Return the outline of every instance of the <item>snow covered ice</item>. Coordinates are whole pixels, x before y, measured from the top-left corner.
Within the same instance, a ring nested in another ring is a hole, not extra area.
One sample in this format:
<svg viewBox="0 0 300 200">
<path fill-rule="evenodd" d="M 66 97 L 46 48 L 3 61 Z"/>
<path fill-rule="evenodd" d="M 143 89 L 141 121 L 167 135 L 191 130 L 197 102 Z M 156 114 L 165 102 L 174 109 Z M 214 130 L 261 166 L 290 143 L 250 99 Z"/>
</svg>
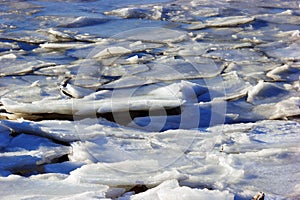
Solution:
<svg viewBox="0 0 300 200">
<path fill-rule="evenodd" d="M 162 200 L 175 199 L 250 199 L 258 194 L 264 194 L 264 199 L 300 199 L 300 119 L 300 96 L 299 33 L 300 17 L 299 2 L 286 0 L 264 1 L 251 0 L 242 2 L 235 1 L 177 0 L 144 0 L 140 2 L 124 1 L 87 1 L 75 0 L 50 2 L 41 0 L 23 1 L 2 1 L 0 10 L 0 199 L 116 199 L 121 200 L 158 199 Z"/>
</svg>

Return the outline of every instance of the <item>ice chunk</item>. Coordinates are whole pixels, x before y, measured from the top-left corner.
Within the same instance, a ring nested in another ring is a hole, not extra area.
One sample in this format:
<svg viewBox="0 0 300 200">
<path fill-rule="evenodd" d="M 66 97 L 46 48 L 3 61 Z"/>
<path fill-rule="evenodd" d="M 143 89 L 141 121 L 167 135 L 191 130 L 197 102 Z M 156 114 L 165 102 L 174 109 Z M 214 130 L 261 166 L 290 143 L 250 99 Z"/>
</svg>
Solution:
<svg viewBox="0 0 300 200">
<path fill-rule="evenodd" d="M 170 180 L 162 183 L 158 186 L 147 191 L 143 193 L 138 194 L 131 196 L 131 198 L 129 199 L 136 200 L 141 199 L 150 200 L 154 199 L 175 200 L 195 200 L 202 199 L 206 200 L 215 199 L 224 199 L 229 200 L 234 198 L 234 195 L 229 193 L 228 191 L 224 191 L 224 192 L 216 190 L 211 191 L 207 189 L 193 189 L 185 186 L 181 187 L 179 185 L 177 181 L 175 180 Z"/>
<path fill-rule="evenodd" d="M 1 55 L 0 57 L 0 61 L 5 60 L 10 60 L 8 59 L 14 60 L 18 57 L 14 54 L 12 53 L 8 53 L 10 54 Z"/>
<path fill-rule="evenodd" d="M 126 54 L 131 53 L 131 50 L 123 47 L 121 46 L 112 46 L 114 47 L 110 47 L 106 48 L 95 55 L 94 54 L 93 58 L 103 58 L 117 56 Z"/>
<path fill-rule="evenodd" d="M 266 75 L 271 78 L 277 81 L 282 81 L 282 80 L 290 82 L 299 80 L 300 76 L 300 69 L 287 65 L 282 65 L 284 66 L 277 67 L 268 72 Z"/>
<path fill-rule="evenodd" d="M 159 19 L 162 17 L 162 7 L 160 6 L 153 6 L 153 8 L 146 7 L 134 8 L 136 7 L 128 8 L 123 8 L 115 10 L 108 12 L 104 12 L 105 14 L 112 15 L 116 15 L 125 18 L 145 18 L 158 20 Z"/>
<path fill-rule="evenodd" d="M 202 29 L 208 27 L 221 27 L 236 26 L 242 24 L 246 24 L 255 20 L 255 18 L 254 17 L 242 16 L 232 16 L 228 17 L 220 17 L 206 20 L 204 23 L 200 24 L 193 25 L 188 28 L 193 30 Z"/>
<path fill-rule="evenodd" d="M 80 16 L 69 22 L 61 23 L 60 27 L 69 28 L 75 28 L 87 26 L 91 26 L 99 24 L 105 23 L 109 20 L 108 19 L 100 18 L 93 18 L 82 16 Z"/>
<path fill-rule="evenodd" d="M 133 200 L 144 199 L 159 199 L 158 192 L 164 192 L 169 189 L 174 189 L 180 187 L 178 181 L 176 179 L 172 179 L 170 180 L 164 181 L 164 182 L 154 188 L 150 189 L 145 192 L 131 196 L 130 200 L 131 199 Z"/>
<path fill-rule="evenodd" d="M 131 63 L 137 63 L 138 59 L 138 56 L 136 55 L 131 57 L 130 57 L 125 60 L 129 61 Z"/>
<path fill-rule="evenodd" d="M 96 91 L 90 89 L 79 87 L 78 86 L 67 83 L 66 86 L 61 85 L 60 88 L 63 93 L 69 96 L 76 98 L 81 98 L 90 94 Z"/>
<path fill-rule="evenodd" d="M 295 117 L 300 115 L 300 97 L 290 97 L 290 98 L 277 103 L 275 106 L 275 109 L 270 117 L 270 119 L 282 119 L 296 116 Z"/>
<path fill-rule="evenodd" d="M 52 40 L 50 41 L 70 41 L 74 40 L 74 39 L 71 34 L 70 34 L 66 32 L 62 32 L 58 30 L 56 30 L 52 28 L 51 28 L 47 30 L 41 29 L 43 30 L 39 30 L 39 32 L 46 32 Z"/>
<path fill-rule="evenodd" d="M 84 44 L 80 43 L 43 43 L 45 44 L 40 44 L 40 48 L 51 49 L 57 49 L 61 50 L 66 49 L 78 48 L 82 46 Z"/>
<path fill-rule="evenodd" d="M 286 96 L 289 92 L 283 88 L 276 84 L 272 83 L 267 83 L 261 80 L 261 81 L 258 82 L 258 84 L 249 89 L 248 93 L 247 102 L 258 104 L 258 102 L 262 103 L 263 102 L 268 102 L 268 103 L 272 102 L 275 97 L 278 102 L 278 98 L 282 98 Z"/>
<path fill-rule="evenodd" d="M 246 95 L 247 91 L 251 85 L 240 78 L 237 71 L 232 71 L 228 73 L 224 73 L 222 76 L 223 80 L 222 82 L 224 85 L 224 92 L 226 96 L 227 99 L 234 99 L 243 97 Z"/>
</svg>

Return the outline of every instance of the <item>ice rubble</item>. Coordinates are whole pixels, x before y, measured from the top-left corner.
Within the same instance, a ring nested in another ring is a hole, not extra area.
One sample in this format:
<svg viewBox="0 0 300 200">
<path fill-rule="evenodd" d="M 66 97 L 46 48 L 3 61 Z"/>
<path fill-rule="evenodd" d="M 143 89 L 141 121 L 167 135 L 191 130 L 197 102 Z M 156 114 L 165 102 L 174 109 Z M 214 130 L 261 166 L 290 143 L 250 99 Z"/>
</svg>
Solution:
<svg viewBox="0 0 300 200">
<path fill-rule="evenodd" d="M 145 132 L 123 127 L 118 127 L 105 121 L 97 125 L 92 125 L 94 121 L 86 120 L 79 123 L 82 127 L 78 128 L 78 137 L 83 136 L 82 141 L 71 141 L 67 139 L 76 127 L 76 121 L 57 132 L 60 136 L 55 138 L 61 141 L 69 141 L 72 147 L 72 153 L 68 152 L 69 161 L 65 161 L 56 165 L 33 161 L 28 164 L 29 159 L 21 159 L 11 154 L 11 165 L 6 166 L 6 175 L 13 173 L 17 166 L 28 165 L 35 165 L 46 172 L 56 173 L 50 176 L 52 187 L 60 185 L 61 181 L 51 180 L 68 166 L 68 162 L 74 163 L 72 172 L 68 175 L 61 177 L 64 185 L 71 187 L 87 187 L 90 193 L 78 192 L 90 198 L 99 190 L 99 184 L 108 186 L 114 192 L 113 188 L 125 188 L 120 192 L 116 192 L 118 196 L 136 185 L 145 185 L 149 188 L 155 187 L 154 189 L 136 196 L 131 193 L 126 195 L 133 195 L 132 198 L 144 197 L 167 194 L 169 190 L 163 186 L 171 179 L 177 179 L 182 187 L 178 187 L 174 181 L 171 185 L 176 185 L 170 189 L 177 191 L 184 191 L 181 195 L 189 195 L 185 197 L 220 196 L 231 198 L 234 194 L 243 197 L 251 196 L 261 189 L 271 198 L 293 197 L 289 194 L 299 195 L 299 191 L 294 183 L 300 178 L 297 174 L 297 168 L 299 164 L 298 131 L 300 127 L 299 123 L 291 121 L 265 121 L 254 123 L 214 126 L 208 129 L 182 130 L 171 130 L 159 133 L 155 132 Z M 13 121 L 2 121 L 0 126 L 8 127 L 16 133 L 22 132 L 29 134 L 28 122 L 24 121 L 15 126 Z M 44 127 L 48 122 L 44 121 L 29 125 L 41 127 L 50 137 L 56 130 L 61 121 L 51 121 L 52 126 Z M 11 175 L 2 179 L 17 185 L 25 183 L 21 177 Z M 12 146 L 18 146 L 13 136 L 5 136 L 14 139 L 3 145 L 6 152 Z M 40 143 L 40 150 L 50 148 L 53 142 L 43 139 L 45 143 Z M 38 177 L 31 176 L 32 184 L 47 184 Z M 15 150 L 21 155 L 24 151 L 21 147 Z M 113 195 L 103 189 L 103 196 Z M 70 190 L 66 189 L 61 195 L 68 195 Z M 54 145 L 63 148 L 63 143 Z M 16 194 L 25 195 L 21 190 Z M 212 188 L 213 191 L 207 190 L 202 188 Z M 56 151 L 55 156 L 62 155 Z M 188 187 L 194 187 L 203 189 L 192 189 Z M 82 134 L 88 132 L 89 137 Z M 1 156 L 9 156 L 7 152 Z M 24 148 L 34 148 L 30 145 Z M 164 184 L 156 188 L 160 183 Z"/>
<path fill-rule="evenodd" d="M 259 191 L 263 191 L 268 199 L 296 199 L 300 197 L 299 183 L 299 117 L 300 113 L 299 58 L 299 5 L 289 1 L 217 1 L 180 1 L 142 4 L 124 1 L 116 3 L 69 1 L 62 16 L 56 12 L 58 4 L 40 1 L 34 3 L 3 1 L 0 25 L 0 81 L 0 161 L 0 196 L 10 199 L 32 198 L 37 199 L 105 199 L 249 199 Z M 133 187 L 140 187 L 146 190 L 138 194 Z"/>
<path fill-rule="evenodd" d="M 271 119 L 293 117 L 300 114 L 299 101 L 298 93 L 278 83 L 268 83 L 260 80 L 255 86 L 237 87 L 241 82 L 239 78 L 233 79 L 224 77 L 221 84 L 225 84 L 224 88 L 207 83 L 208 87 L 204 87 L 199 84 L 183 81 L 171 84 L 161 84 L 117 91 L 110 91 L 92 93 L 80 99 L 47 100 L 36 101 L 29 103 L 18 103 L 6 98 L 2 99 L 3 106 L 8 112 L 15 113 L 16 116 L 26 118 L 32 115 L 45 116 L 52 114 L 64 115 L 68 117 L 72 116 L 79 119 L 88 116 L 94 117 L 103 114 L 110 113 L 114 116 L 114 120 L 126 126 L 132 119 L 130 113 L 134 112 L 151 111 L 155 111 L 159 112 L 150 116 L 153 120 L 156 118 L 166 119 L 165 126 L 172 127 L 172 124 L 183 124 L 185 128 L 203 127 L 215 124 L 248 121 L 254 121 L 264 119 Z M 180 108 L 181 111 L 167 117 L 167 109 Z M 82 94 L 81 90 L 72 87 L 74 97 L 78 96 Z M 190 116 L 196 116 L 200 116 L 192 121 L 182 122 Z M 133 120 L 139 125 L 144 123 L 138 117 Z M 127 115 L 118 115 L 123 112 L 127 113 L 128 117 L 128 121 L 121 119 Z M 161 120 L 159 120 L 157 125 L 161 125 Z M 246 96 L 246 103 L 242 98 Z M 214 121 L 216 118 L 224 119 Z M 228 76 L 235 78 L 236 75 Z M 225 92 L 228 96 L 223 97 Z M 146 115 L 143 119 L 148 120 Z M 294 109 L 289 109 L 291 105 Z M 270 109 L 275 107 L 276 109 Z"/>
</svg>

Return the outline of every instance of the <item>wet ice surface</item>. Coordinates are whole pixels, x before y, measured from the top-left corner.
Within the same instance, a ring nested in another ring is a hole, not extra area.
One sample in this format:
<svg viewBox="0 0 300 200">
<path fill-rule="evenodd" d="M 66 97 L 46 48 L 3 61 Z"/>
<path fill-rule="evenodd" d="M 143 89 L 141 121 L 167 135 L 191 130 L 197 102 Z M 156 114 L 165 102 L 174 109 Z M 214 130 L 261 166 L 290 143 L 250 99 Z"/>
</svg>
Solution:
<svg viewBox="0 0 300 200">
<path fill-rule="evenodd" d="M 6 199 L 105 199 L 250 199 L 260 191 L 265 193 L 265 199 L 296 199 L 300 197 L 300 166 L 299 134 L 300 98 L 299 31 L 300 15 L 299 4 L 295 1 L 249 1 L 245 2 L 229 1 L 165 1 L 146 0 L 136 3 L 128 1 L 64 1 L 50 2 L 41 1 L 2 1 L 0 9 L 0 161 L 0 196 Z"/>
</svg>

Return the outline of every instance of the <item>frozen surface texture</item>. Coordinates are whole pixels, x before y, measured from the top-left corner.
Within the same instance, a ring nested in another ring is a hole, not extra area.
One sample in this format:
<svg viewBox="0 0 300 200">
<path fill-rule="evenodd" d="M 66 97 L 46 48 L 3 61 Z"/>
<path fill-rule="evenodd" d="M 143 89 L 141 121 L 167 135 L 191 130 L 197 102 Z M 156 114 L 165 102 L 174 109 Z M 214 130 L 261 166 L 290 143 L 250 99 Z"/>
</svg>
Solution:
<svg viewBox="0 0 300 200">
<path fill-rule="evenodd" d="M 3 0 L 0 5 L 0 199 L 117 199 L 121 200 L 156 199 L 164 200 L 171 199 L 250 199 L 261 191 L 267 199 L 300 199 L 300 193 L 300 123 L 300 36 L 299 32 L 300 18 L 299 2 L 284 0 L 267 1 L 195 0 L 144 0 L 136 2 L 126 0 L 98 1 L 69 0 L 65 1 L 53 1 L 35 0 L 27 1 Z"/>
</svg>

